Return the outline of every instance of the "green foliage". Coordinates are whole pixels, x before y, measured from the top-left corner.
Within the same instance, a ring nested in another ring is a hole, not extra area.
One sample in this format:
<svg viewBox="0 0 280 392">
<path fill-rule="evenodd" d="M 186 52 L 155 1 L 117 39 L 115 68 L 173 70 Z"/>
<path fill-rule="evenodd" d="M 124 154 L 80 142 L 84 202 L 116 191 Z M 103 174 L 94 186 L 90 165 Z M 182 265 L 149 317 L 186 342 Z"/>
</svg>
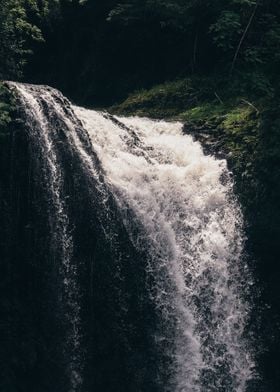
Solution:
<svg viewBox="0 0 280 392">
<path fill-rule="evenodd" d="M 16 79 L 22 76 L 24 66 L 31 52 L 32 43 L 35 41 L 41 41 L 42 37 L 40 29 L 29 21 L 27 13 L 28 9 L 33 10 L 37 3 L 33 0 L 24 1 L 22 0 L 3 0 L 1 5 L 0 14 L 0 79 Z"/>
<path fill-rule="evenodd" d="M 147 0 L 143 1 L 135 0 L 119 3 L 110 12 L 107 20 L 110 22 L 116 22 L 128 25 L 129 24 L 142 23 L 148 20 L 151 20 L 163 29 L 170 28 L 185 31 L 190 24 L 190 21 L 188 17 L 188 12 L 190 8 L 190 4 L 184 1 L 172 0 L 167 1 L 163 0 Z"/>
<path fill-rule="evenodd" d="M 199 91 L 194 88 L 194 83 L 189 79 L 184 79 L 182 80 L 178 80 L 174 82 L 167 82 L 164 84 L 156 86 L 149 90 L 140 90 L 128 97 L 123 103 L 112 108 L 112 111 L 128 114 L 146 115 L 159 118 L 165 117 L 175 116 L 181 112 L 186 106 L 191 106 L 196 102 Z"/>
<path fill-rule="evenodd" d="M 230 69 L 234 68 L 234 74 L 240 76 L 240 88 L 244 87 L 243 79 L 252 73 L 261 75 L 274 85 L 279 82 L 278 72 L 280 56 L 280 11 L 276 0 L 265 1 L 259 0 L 256 8 L 256 1 L 249 0 L 106 0 L 10 0 L 3 0 L 0 12 L 0 78 L 17 79 L 23 76 L 26 80 L 54 85 L 81 103 L 89 105 L 107 105 L 123 99 L 133 91 L 150 88 L 154 85 L 178 78 L 199 77 L 220 74 L 226 79 L 230 74 Z M 258 90 L 262 82 L 258 76 L 259 83 L 255 83 Z"/>
<path fill-rule="evenodd" d="M 225 79 L 229 77 L 231 68 L 235 75 L 240 77 L 240 89 L 245 86 L 243 79 L 247 78 L 249 84 L 250 74 L 259 75 L 252 83 L 256 85 L 257 93 L 267 85 L 279 85 L 280 39 L 280 10 L 277 0 L 266 1 L 262 0 L 118 0 L 28 0 L 3 0 L 0 12 L 0 78 L 17 79 L 21 77 L 38 82 L 55 85 L 82 103 L 102 105 L 124 98 L 133 91 L 147 88 L 168 80 L 205 75 L 222 74 Z"/>
<path fill-rule="evenodd" d="M 240 16 L 238 13 L 231 11 L 223 11 L 214 24 L 210 26 L 209 30 L 212 34 L 214 43 L 220 48 L 224 51 L 229 51 L 227 50 L 232 49 L 236 46 L 237 38 L 241 32 L 241 23 Z"/>
</svg>

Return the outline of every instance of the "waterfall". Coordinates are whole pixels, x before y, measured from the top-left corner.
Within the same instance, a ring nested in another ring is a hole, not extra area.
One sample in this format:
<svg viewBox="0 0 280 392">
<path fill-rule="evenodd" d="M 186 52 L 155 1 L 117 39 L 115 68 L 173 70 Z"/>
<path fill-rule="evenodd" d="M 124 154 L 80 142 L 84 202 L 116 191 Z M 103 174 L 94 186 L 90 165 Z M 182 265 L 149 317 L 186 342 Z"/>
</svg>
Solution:
<svg viewBox="0 0 280 392">
<path fill-rule="evenodd" d="M 62 366 L 67 384 L 64 391 L 128 391 L 205 392 L 209 391 L 245 392 L 254 376 L 253 354 L 246 332 L 251 307 L 245 296 L 251 281 L 243 252 L 244 241 L 242 212 L 234 195 L 232 180 L 225 161 L 204 154 L 201 145 L 182 132 L 182 123 L 150 120 L 136 117 L 126 118 L 73 106 L 57 90 L 44 86 L 9 83 L 10 88 L 15 90 L 23 115 L 25 126 L 44 196 L 47 200 L 47 226 L 51 237 L 47 245 L 49 263 L 56 263 L 58 269 L 55 311 L 63 330 L 61 334 Z M 51 390 L 62 392 L 53 386 Z"/>
</svg>

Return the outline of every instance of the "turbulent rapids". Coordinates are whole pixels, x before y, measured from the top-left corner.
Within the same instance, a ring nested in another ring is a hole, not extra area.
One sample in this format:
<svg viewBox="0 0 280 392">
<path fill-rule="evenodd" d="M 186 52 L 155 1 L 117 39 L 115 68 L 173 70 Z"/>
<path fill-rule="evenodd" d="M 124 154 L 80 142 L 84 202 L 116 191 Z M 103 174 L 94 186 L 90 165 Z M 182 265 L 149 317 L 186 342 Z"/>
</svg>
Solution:
<svg viewBox="0 0 280 392">
<path fill-rule="evenodd" d="M 44 269 L 50 271 L 42 284 L 51 297 L 51 303 L 47 305 L 39 299 L 43 322 L 52 326 L 53 338 L 49 336 L 46 344 L 51 346 L 57 358 L 42 357 L 39 368 L 52 369 L 52 360 L 56 362 L 57 379 L 46 379 L 43 386 L 35 391 L 70 392 L 90 391 L 111 392 L 206 392 L 210 391 L 245 392 L 254 376 L 253 354 L 249 343 L 247 326 L 250 309 L 246 299 L 251 279 L 243 256 L 242 214 L 233 193 L 231 178 L 225 162 L 204 154 L 200 145 L 189 136 L 182 134 L 182 124 L 133 117 L 129 118 L 117 117 L 104 113 L 73 106 L 57 91 L 48 87 L 9 83 L 10 88 L 16 92 L 28 140 L 33 175 L 37 184 L 36 200 L 33 204 L 38 216 L 38 230 L 45 233 Z"/>
</svg>

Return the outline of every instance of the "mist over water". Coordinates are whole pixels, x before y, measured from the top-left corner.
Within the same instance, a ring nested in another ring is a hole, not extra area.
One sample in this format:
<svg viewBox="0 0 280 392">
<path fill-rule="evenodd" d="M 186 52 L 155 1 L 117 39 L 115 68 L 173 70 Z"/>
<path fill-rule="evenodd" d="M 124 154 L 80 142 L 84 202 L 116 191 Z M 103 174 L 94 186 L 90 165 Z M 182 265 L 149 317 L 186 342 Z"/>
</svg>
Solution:
<svg viewBox="0 0 280 392">
<path fill-rule="evenodd" d="M 87 346 L 87 336 L 94 332 L 94 328 L 88 328 L 83 301 L 87 290 L 79 276 L 80 263 L 78 234 L 72 234 L 77 223 L 69 211 L 81 208 L 70 200 L 66 190 L 66 170 L 73 160 L 79 168 L 79 176 L 87 186 L 88 219 L 83 219 L 83 224 L 88 230 L 90 239 L 92 221 L 96 221 L 104 242 L 103 247 L 111 248 L 111 255 L 119 246 L 121 256 L 113 258 L 112 269 L 116 268 L 111 283 L 124 288 L 91 298 L 120 295 L 115 309 L 117 329 L 127 343 L 126 352 L 128 364 L 136 351 L 141 359 L 137 367 L 148 385 L 154 385 L 147 392 L 161 391 L 174 392 L 210 392 L 219 391 L 245 392 L 249 381 L 254 377 L 253 353 L 245 333 L 251 306 L 244 300 L 251 280 L 243 255 L 244 238 L 242 213 L 233 193 L 233 184 L 225 161 L 204 154 L 200 144 L 182 133 L 182 123 L 157 121 L 135 117 L 126 118 L 73 106 L 56 90 L 42 86 L 11 84 L 16 90 L 25 113 L 26 128 L 39 159 L 49 200 L 49 225 L 52 237 L 52 250 L 56 263 L 60 263 L 61 292 L 57 293 L 67 327 L 62 345 L 65 357 L 65 371 L 69 381 L 68 390 L 72 392 L 88 391 L 86 385 L 98 359 L 89 363 L 89 358 L 94 357 L 94 344 Z M 141 329 L 143 347 L 135 349 L 133 338 L 126 337 L 126 319 L 133 330 Z M 119 281 L 134 279 L 137 283 L 137 269 L 133 277 L 133 262 L 144 273 L 139 278 L 140 289 L 133 284 L 120 285 Z M 155 357 L 154 369 L 151 377 L 145 358 L 149 356 L 149 347 L 144 346 L 150 341 Z M 137 320 L 146 318 L 145 309 L 152 309 L 153 321 L 145 331 Z M 128 298 L 135 296 L 134 287 L 138 297 L 132 301 L 148 304 L 132 310 Z M 114 389 L 100 387 L 106 373 L 99 375 L 97 390 L 104 392 Z M 115 391 L 133 391 L 131 387 L 116 384 Z M 99 312 L 93 312 L 93 318 L 97 324 Z M 121 275 L 131 269 L 132 275 Z M 121 236 L 116 226 L 122 226 Z M 64 150 L 69 150 L 66 161 Z M 122 242 L 128 243 L 127 248 L 123 248 Z M 101 290 L 93 285 L 90 290 Z M 92 219 L 93 209 L 97 218 Z"/>
</svg>

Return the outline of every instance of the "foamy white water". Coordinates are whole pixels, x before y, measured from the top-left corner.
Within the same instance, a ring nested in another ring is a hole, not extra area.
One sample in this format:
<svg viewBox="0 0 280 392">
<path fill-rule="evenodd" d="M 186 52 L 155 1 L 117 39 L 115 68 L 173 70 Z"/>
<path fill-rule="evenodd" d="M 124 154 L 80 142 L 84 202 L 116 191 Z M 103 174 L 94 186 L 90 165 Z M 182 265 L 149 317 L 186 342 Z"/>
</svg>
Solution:
<svg viewBox="0 0 280 392">
<path fill-rule="evenodd" d="M 182 124 L 138 118 L 117 118 L 124 126 L 105 117 L 100 113 L 75 107 L 75 113 L 82 121 L 91 138 L 93 146 L 101 161 L 109 183 L 117 200 L 123 219 L 134 245 L 149 252 L 149 272 L 155 277 L 155 287 L 151 294 L 166 325 L 170 322 L 170 328 L 174 328 L 174 343 L 170 345 L 170 331 L 154 338 L 166 340 L 172 365 L 173 378 L 166 390 L 183 392 L 206 391 L 245 391 L 247 382 L 252 376 L 254 365 L 247 343 L 243 336 L 249 308 L 242 298 L 242 271 L 246 270 L 242 256 L 243 245 L 242 220 L 240 209 L 233 196 L 232 185 L 225 161 L 204 155 L 201 146 L 189 136 L 182 135 Z M 134 235 L 135 223 L 143 228 Z M 131 209 L 136 217 L 131 221 Z"/>
<path fill-rule="evenodd" d="M 163 390 L 167 392 L 246 392 L 248 382 L 254 377 L 254 363 L 250 346 L 244 335 L 250 309 L 243 293 L 250 280 L 243 254 L 243 218 L 238 204 L 233 194 L 232 182 L 225 161 L 204 154 L 200 145 L 189 136 L 182 134 L 182 124 L 138 118 L 111 117 L 107 114 L 72 106 L 55 90 L 41 86 L 14 84 L 25 110 L 32 144 L 38 149 L 50 198 L 50 216 L 54 247 L 62 262 L 61 273 L 63 277 L 66 317 L 70 327 L 65 344 L 68 358 L 70 392 L 79 392 L 83 389 L 84 351 L 82 340 L 80 289 L 77 279 L 77 268 L 73 255 L 73 246 L 64 191 L 63 167 L 59 160 L 56 134 L 63 128 L 64 141 L 79 158 L 87 178 L 96 180 L 87 182 L 92 194 L 96 193 L 100 204 L 106 210 L 109 190 L 114 197 L 132 244 L 146 256 L 143 262 L 152 283 L 147 289 L 161 324 L 152 337 L 168 359 L 164 362 L 169 380 Z M 110 242 L 110 230 L 106 231 L 101 222 L 101 228 Z M 101 165 L 94 159 L 97 155 Z M 66 111 L 63 102 L 68 106 Z"/>
</svg>

